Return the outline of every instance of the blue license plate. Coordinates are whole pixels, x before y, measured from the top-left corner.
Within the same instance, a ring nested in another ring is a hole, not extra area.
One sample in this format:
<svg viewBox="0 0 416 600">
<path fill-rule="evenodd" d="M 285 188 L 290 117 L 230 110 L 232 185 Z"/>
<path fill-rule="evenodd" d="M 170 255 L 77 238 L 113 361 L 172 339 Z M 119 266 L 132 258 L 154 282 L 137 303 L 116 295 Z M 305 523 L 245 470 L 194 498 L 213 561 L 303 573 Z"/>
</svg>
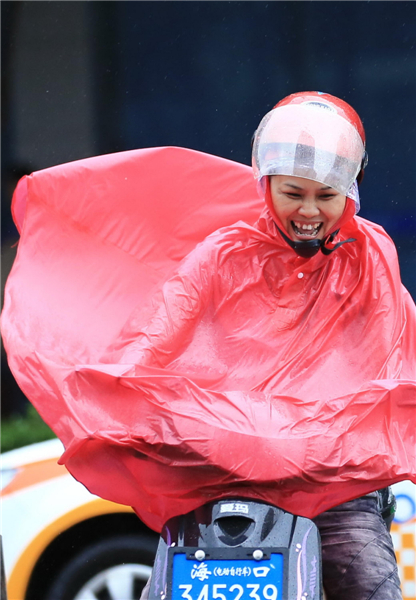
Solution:
<svg viewBox="0 0 416 600">
<path fill-rule="evenodd" d="M 185 553 L 176 553 L 173 557 L 172 592 L 172 600 L 278 600 L 282 599 L 283 581 L 283 555 L 278 553 L 271 553 L 270 558 L 257 561 L 250 559 L 210 559 L 199 562 L 194 559 L 188 559 Z"/>
</svg>

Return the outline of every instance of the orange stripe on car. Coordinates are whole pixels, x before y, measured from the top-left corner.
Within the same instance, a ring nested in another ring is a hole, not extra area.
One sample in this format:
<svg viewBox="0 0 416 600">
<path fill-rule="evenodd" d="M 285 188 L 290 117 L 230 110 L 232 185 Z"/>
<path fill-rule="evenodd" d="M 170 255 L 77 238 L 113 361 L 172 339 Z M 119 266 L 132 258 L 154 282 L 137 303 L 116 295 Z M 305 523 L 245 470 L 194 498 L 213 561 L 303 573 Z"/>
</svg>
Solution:
<svg viewBox="0 0 416 600">
<path fill-rule="evenodd" d="M 1 495 L 4 496 L 12 493 L 35 484 L 40 483 L 69 473 L 64 466 L 57 463 L 57 458 L 26 464 L 22 468 L 16 467 L 17 472 L 14 478 L 3 490 Z"/>
</svg>

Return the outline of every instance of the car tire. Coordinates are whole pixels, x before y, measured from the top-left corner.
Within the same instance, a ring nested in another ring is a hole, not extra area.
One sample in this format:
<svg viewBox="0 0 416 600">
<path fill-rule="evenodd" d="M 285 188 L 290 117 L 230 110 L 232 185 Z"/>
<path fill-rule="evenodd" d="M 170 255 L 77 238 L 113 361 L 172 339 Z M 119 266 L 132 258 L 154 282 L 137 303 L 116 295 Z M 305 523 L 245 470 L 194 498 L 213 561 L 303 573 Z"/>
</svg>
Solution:
<svg viewBox="0 0 416 600">
<path fill-rule="evenodd" d="M 120 535 L 92 544 L 79 553 L 62 569 L 53 582 L 46 595 L 45 600 L 81 600 L 85 599 L 110 600 L 138 600 L 150 574 L 157 546 L 157 538 L 149 536 Z"/>
</svg>

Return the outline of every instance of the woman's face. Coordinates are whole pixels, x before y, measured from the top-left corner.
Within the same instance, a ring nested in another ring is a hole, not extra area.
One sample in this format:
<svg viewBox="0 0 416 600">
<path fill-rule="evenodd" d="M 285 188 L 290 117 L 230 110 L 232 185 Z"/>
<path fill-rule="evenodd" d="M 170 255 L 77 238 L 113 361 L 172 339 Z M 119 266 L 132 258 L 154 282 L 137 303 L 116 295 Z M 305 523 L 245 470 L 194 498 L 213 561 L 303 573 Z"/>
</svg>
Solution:
<svg viewBox="0 0 416 600">
<path fill-rule="evenodd" d="M 291 239 L 295 241 L 318 239 L 323 239 L 342 215 L 346 204 L 346 196 L 342 195 L 332 188 L 321 183 L 311 180 L 293 176 L 275 175 L 270 178 L 271 199 L 276 213 L 286 231 Z"/>
</svg>

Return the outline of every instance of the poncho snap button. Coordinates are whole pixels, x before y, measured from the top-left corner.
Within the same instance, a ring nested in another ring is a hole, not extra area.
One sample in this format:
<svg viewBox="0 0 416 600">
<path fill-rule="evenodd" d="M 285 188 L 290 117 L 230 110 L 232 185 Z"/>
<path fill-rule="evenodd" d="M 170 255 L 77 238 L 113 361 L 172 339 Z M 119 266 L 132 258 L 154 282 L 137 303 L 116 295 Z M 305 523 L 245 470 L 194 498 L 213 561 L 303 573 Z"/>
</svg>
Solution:
<svg viewBox="0 0 416 600">
<path fill-rule="evenodd" d="M 300 272 L 300 274 L 299 272 L 297 276 L 300 280 L 301 279 L 304 277 L 304 273 Z"/>
</svg>

